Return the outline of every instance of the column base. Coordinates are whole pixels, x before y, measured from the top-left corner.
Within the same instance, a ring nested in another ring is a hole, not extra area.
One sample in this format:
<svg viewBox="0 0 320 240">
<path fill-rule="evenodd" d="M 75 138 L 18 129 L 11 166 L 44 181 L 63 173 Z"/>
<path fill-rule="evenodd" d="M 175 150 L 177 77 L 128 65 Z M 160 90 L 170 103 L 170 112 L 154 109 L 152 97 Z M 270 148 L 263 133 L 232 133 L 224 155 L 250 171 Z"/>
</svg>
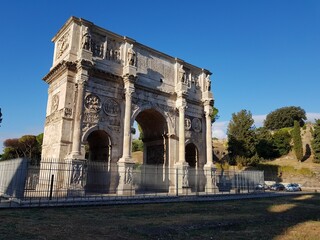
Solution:
<svg viewBox="0 0 320 240">
<path fill-rule="evenodd" d="M 216 168 L 214 164 L 212 163 L 210 164 L 208 164 L 204 165 L 204 173 L 206 178 L 206 182 L 205 191 L 207 193 L 213 193 L 215 192 L 216 184 L 215 176 Z"/>
<path fill-rule="evenodd" d="M 179 162 L 174 165 L 175 171 L 175 191 L 177 195 L 180 194 L 186 194 L 191 192 L 191 187 L 190 189 L 189 185 L 188 176 L 189 178 L 188 170 L 189 166 L 188 163 L 184 162 Z"/>
<path fill-rule="evenodd" d="M 135 195 L 135 191 L 134 180 L 133 171 L 134 161 L 130 158 L 121 158 L 118 162 L 117 166 L 118 164 L 119 183 L 117 189 L 117 194 L 120 195 L 127 196 L 131 196 Z"/>
</svg>

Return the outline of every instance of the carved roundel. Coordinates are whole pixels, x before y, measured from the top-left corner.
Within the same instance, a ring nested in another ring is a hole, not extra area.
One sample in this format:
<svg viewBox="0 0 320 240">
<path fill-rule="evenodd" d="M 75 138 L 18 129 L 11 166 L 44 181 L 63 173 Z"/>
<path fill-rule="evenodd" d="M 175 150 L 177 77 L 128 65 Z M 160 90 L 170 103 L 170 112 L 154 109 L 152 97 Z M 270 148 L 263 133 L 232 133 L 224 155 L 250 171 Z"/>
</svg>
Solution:
<svg viewBox="0 0 320 240">
<path fill-rule="evenodd" d="M 104 111 L 107 115 L 112 116 L 118 116 L 120 113 L 120 107 L 118 103 L 113 99 L 108 99 L 104 102 L 103 109 Z"/>
<path fill-rule="evenodd" d="M 85 99 L 85 107 L 91 112 L 99 112 L 101 109 L 101 101 L 99 97 L 95 95 L 91 94 L 89 94 Z"/>
<path fill-rule="evenodd" d="M 185 130 L 190 130 L 191 126 L 191 120 L 189 118 L 185 118 Z"/>
<path fill-rule="evenodd" d="M 201 130 L 201 120 L 198 118 L 194 118 L 192 121 L 192 127 L 195 132 L 200 132 Z"/>
</svg>

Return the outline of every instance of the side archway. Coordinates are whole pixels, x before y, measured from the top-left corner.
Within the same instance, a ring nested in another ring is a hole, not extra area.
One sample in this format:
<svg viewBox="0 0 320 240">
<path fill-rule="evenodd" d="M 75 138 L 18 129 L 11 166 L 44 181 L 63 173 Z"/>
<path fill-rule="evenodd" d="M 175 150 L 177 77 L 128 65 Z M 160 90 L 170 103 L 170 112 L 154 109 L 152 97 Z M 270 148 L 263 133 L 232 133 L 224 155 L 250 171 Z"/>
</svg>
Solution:
<svg viewBox="0 0 320 240">
<path fill-rule="evenodd" d="M 103 130 L 95 130 L 90 132 L 87 136 L 87 144 L 86 157 L 88 161 L 87 164 L 87 171 L 86 192 L 97 193 L 106 193 L 110 192 L 110 177 L 111 173 L 110 169 L 111 151 L 111 139 L 109 135 Z"/>
</svg>

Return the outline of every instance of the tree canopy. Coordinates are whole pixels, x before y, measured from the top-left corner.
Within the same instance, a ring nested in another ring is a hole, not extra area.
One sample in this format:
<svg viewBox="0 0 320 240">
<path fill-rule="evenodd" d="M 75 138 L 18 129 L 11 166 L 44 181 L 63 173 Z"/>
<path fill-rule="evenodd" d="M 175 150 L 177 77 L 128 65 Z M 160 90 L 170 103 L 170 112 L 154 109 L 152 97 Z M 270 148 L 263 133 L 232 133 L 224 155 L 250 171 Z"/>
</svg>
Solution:
<svg viewBox="0 0 320 240">
<path fill-rule="evenodd" d="M 256 153 L 255 144 L 255 136 L 253 123 L 254 123 L 251 112 L 246 110 L 241 110 L 240 112 L 232 114 L 232 118 L 228 126 L 228 149 L 230 156 L 234 159 L 241 158 L 241 165 L 247 165 L 251 163 L 249 159 L 253 157 Z M 244 162 L 243 158 L 244 159 L 248 159 L 248 162 Z"/>
<path fill-rule="evenodd" d="M 302 161 L 303 157 L 303 148 L 301 134 L 300 126 L 297 120 L 294 121 L 294 126 L 292 130 L 293 147 L 296 157 L 298 161 Z"/>
<path fill-rule="evenodd" d="M 301 127 L 302 126 L 304 125 L 306 118 L 307 120 L 305 110 L 299 107 L 293 106 L 289 106 L 291 107 L 285 107 L 277 109 L 268 114 L 264 123 L 264 125 L 267 129 L 274 130 L 275 130 L 288 127 L 293 127 L 294 125 L 294 121 L 298 121 Z"/>
<path fill-rule="evenodd" d="M 311 143 L 314 155 L 314 162 L 319 163 L 320 163 L 320 119 L 317 119 L 315 122 L 313 133 L 313 138 L 312 143 Z"/>
<path fill-rule="evenodd" d="M 3 144 L 4 144 L 5 149 L 4 147 L 3 153 L 1 158 L 2 160 L 18 158 L 27 158 L 31 160 L 39 160 L 41 156 L 41 151 L 43 136 L 43 134 L 40 134 L 36 136 L 32 135 L 25 135 L 19 138 L 6 139 Z"/>
</svg>

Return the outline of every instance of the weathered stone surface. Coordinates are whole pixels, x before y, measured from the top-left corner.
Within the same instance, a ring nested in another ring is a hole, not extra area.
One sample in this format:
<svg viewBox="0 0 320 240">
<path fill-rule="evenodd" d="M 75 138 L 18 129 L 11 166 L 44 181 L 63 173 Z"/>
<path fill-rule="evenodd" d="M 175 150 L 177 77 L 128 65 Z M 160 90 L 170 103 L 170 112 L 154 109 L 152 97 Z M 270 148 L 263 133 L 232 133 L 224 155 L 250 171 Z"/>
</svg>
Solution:
<svg viewBox="0 0 320 240">
<path fill-rule="evenodd" d="M 132 39 L 122 36 L 96 26 L 92 23 L 81 18 L 71 17 L 53 39 L 55 46 L 53 64 L 50 71 L 43 79 L 49 84 L 47 112 L 44 134 L 42 157 L 47 158 L 70 159 L 88 159 L 88 161 L 103 161 L 113 165 L 121 162 L 122 166 L 132 163 L 131 152 L 131 130 L 136 119 L 144 132 L 145 149 L 144 154 L 144 164 L 147 164 L 149 149 L 159 145 L 163 146 L 161 165 L 171 168 L 182 165 L 193 166 L 203 170 L 203 165 L 212 166 L 211 124 L 210 117 L 213 99 L 210 83 L 210 72 L 141 44 Z M 187 163 L 185 159 L 185 148 L 189 144 L 193 144 L 196 153 L 192 163 Z M 172 176 L 168 176 L 168 187 L 175 184 Z M 86 156 L 85 147 L 88 143 L 90 155 Z M 128 183 L 119 183 L 119 186 L 128 186 Z M 127 192 L 123 188 L 117 192 Z"/>
</svg>

